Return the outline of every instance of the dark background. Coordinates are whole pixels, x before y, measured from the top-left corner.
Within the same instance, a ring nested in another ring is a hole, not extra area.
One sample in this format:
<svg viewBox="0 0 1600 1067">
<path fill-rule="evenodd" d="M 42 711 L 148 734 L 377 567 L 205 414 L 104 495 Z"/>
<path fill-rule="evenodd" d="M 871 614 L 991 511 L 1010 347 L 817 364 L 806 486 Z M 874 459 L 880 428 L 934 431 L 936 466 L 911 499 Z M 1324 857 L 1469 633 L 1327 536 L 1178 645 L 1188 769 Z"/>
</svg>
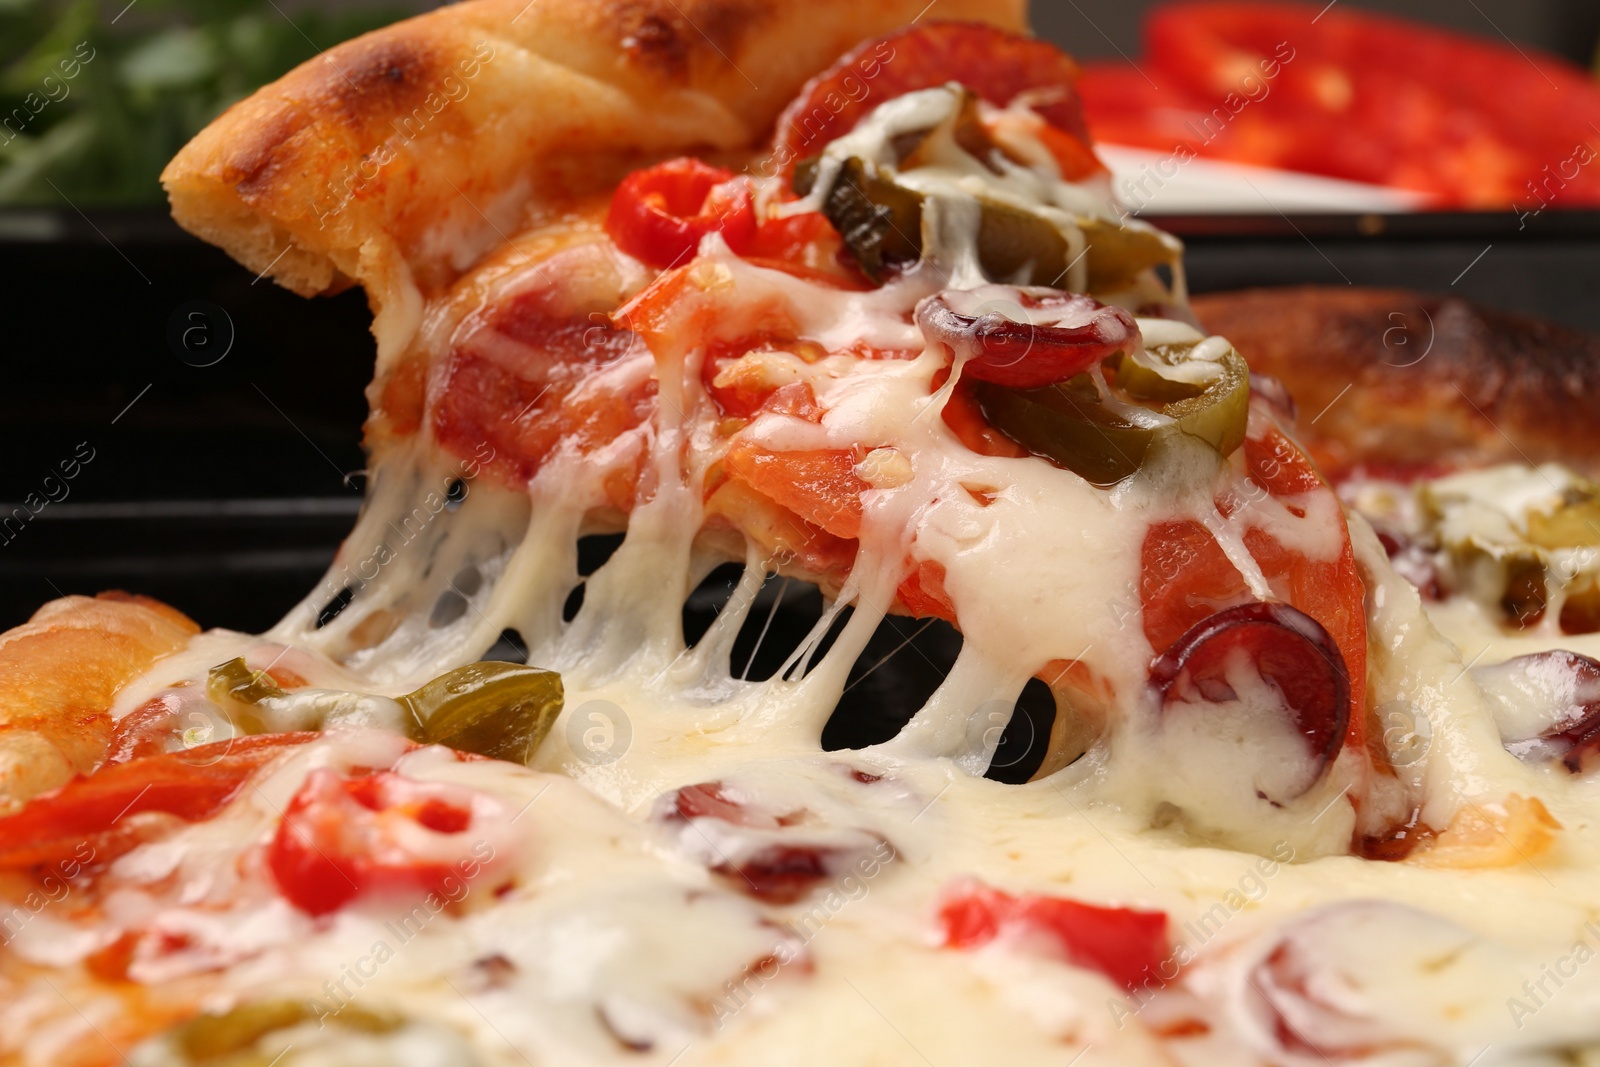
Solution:
<svg viewBox="0 0 1600 1067">
<path fill-rule="evenodd" d="M 1375 11 L 1429 22 L 1467 33 L 1534 46 L 1587 66 L 1593 62 L 1600 31 L 1600 4 L 1593 0 L 1354 0 L 1337 0 L 1337 7 Z M 1155 5 L 1154 0 L 1035 0 L 1031 8 L 1037 31 L 1081 58 L 1136 58 L 1139 52 L 1139 25 L 1144 12 Z M 1305 0 L 1314 8 L 1320 8 L 1327 0 Z"/>
<path fill-rule="evenodd" d="M 14 626 L 55 595 L 121 588 L 162 597 L 206 624 L 259 630 L 268 626 L 314 584 L 355 517 L 361 490 L 359 432 L 373 351 L 361 293 L 307 302 L 263 281 L 176 229 L 159 210 L 76 208 L 63 203 L 49 208 L 0 209 L 0 315 L 5 376 L 0 391 L 0 628 Z M 1520 230 L 1512 216 L 1444 217 L 1426 220 L 1261 219 L 1174 223 L 1190 242 L 1190 276 L 1197 291 L 1294 282 L 1396 285 L 1455 293 L 1600 331 L 1599 224 L 1594 216 L 1551 212 Z M 1382 4 L 1338 2 L 1423 17 L 1489 37 L 1505 35 L 1588 63 L 1600 27 L 1600 4 L 1570 0 L 1420 0 Z M 1137 55 L 1140 4 L 1057 0 L 1034 7 L 1040 31 L 1083 57 Z M 199 321 L 219 346 L 232 334 L 228 355 L 213 365 L 169 339 L 169 328 Z M 59 497 L 25 524 L 4 522 L 29 494 Z M 66 482 L 60 466 L 87 449 L 95 456 Z M 200 321 L 182 318 L 197 299 L 209 304 Z"/>
</svg>

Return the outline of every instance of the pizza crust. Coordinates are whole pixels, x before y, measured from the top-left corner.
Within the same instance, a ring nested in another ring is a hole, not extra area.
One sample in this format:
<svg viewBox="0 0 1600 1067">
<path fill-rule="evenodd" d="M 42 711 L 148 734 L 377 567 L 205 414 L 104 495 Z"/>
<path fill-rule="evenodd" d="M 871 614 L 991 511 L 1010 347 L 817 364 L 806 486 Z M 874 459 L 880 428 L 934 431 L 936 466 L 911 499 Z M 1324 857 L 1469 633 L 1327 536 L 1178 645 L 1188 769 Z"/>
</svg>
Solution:
<svg viewBox="0 0 1600 1067">
<path fill-rule="evenodd" d="M 194 139 L 169 165 L 162 178 L 179 224 L 303 296 L 365 285 L 377 311 L 405 296 L 405 282 L 414 279 L 423 294 L 438 292 L 491 247 L 522 229 L 537 204 L 620 177 L 637 160 L 689 151 L 748 150 L 765 138 L 777 114 L 808 78 L 862 40 L 888 32 L 919 15 L 926 0 L 825 0 L 781 4 L 755 0 L 468 0 L 341 44 L 237 104 Z M 972 19 L 1011 29 L 1024 26 L 1024 0 L 940 0 L 939 19 Z"/>
<path fill-rule="evenodd" d="M 0 812 L 13 803 L 63 784 L 75 774 L 91 771 L 104 758 L 112 727 L 109 709 L 117 691 L 161 657 L 181 649 L 198 630 L 196 624 L 176 610 L 150 598 L 112 592 L 93 597 L 70 596 L 44 604 L 27 623 L 0 635 Z"/>
<path fill-rule="evenodd" d="M 1396 290 L 1312 286 L 1249 290 L 1195 297 L 1191 307 L 1207 329 L 1228 337 L 1255 370 L 1280 379 L 1298 404 L 1300 433 L 1325 470 L 1336 475 L 1357 466 L 1426 469 L 1560 461 L 1591 477 L 1600 475 L 1600 435 L 1592 415 L 1600 404 L 1600 340 L 1550 323 L 1487 308 L 1460 299 Z"/>
</svg>

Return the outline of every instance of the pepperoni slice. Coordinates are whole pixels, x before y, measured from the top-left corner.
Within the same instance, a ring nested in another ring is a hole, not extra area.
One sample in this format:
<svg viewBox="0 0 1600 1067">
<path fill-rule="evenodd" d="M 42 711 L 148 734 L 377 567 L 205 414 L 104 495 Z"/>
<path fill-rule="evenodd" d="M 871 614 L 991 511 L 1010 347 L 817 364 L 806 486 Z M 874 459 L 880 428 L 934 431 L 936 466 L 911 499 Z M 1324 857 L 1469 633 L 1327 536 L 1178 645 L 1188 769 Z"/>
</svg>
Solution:
<svg viewBox="0 0 1600 1067">
<path fill-rule="evenodd" d="M 1023 93 L 1030 93 L 1030 104 L 1049 124 L 1088 145 L 1089 138 L 1076 85 L 1080 69 L 1074 60 L 1050 44 L 983 25 L 957 22 L 933 22 L 911 27 L 859 46 L 808 83 L 780 117 L 776 128 L 773 167 L 786 175 L 799 160 L 815 154 L 832 141 L 853 129 L 864 116 L 886 101 L 910 92 L 958 81 L 994 105 L 1006 106 Z"/>
<path fill-rule="evenodd" d="M 1309 789 L 1340 750 L 1348 732 L 1350 701 L 1349 675 L 1338 648 L 1326 630 L 1305 613 L 1285 604 L 1250 603 L 1217 612 L 1187 632 L 1152 664 L 1151 680 L 1167 701 L 1222 703 L 1236 698 L 1228 680 L 1232 652 L 1243 651 L 1263 678 L 1271 681 L 1280 692 L 1297 731 L 1305 738 L 1314 772 L 1305 779 L 1304 787 Z"/>
</svg>

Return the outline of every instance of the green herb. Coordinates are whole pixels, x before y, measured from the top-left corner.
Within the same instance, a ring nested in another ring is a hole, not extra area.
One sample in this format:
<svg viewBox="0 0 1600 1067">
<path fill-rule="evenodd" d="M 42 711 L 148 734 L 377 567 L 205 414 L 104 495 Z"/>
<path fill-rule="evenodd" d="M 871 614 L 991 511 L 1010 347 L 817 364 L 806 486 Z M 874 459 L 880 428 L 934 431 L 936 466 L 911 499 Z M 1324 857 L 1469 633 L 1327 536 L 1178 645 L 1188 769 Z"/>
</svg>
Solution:
<svg viewBox="0 0 1600 1067">
<path fill-rule="evenodd" d="M 269 0 L 125 0 L 58 2 L 53 0 L 0 0 L 0 159 L 0 204 L 61 204 L 64 196 L 79 207 L 161 203 L 158 173 L 183 144 L 231 104 L 334 44 L 401 18 L 408 12 L 394 8 L 331 12 Z"/>
</svg>

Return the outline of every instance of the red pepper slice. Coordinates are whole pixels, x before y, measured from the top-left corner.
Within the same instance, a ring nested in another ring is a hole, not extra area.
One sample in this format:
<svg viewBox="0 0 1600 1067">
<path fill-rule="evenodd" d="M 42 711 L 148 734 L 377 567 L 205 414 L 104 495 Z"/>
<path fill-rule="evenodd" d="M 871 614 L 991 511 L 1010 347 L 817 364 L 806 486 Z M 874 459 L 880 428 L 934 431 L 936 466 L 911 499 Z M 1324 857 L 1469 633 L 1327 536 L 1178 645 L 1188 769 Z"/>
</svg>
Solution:
<svg viewBox="0 0 1600 1067">
<path fill-rule="evenodd" d="M 630 174 L 616 190 L 605 224 L 606 231 L 622 250 L 651 265 L 665 270 L 691 259 L 704 235 L 719 231 L 734 252 L 745 252 L 753 245 L 757 230 L 753 201 L 748 186 L 728 171 L 685 156 Z"/>
<path fill-rule="evenodd" d="M 349 779 L 323 767 L 311 773 L 289 804 L 267 853 L 268 863 L 281 892 L 295 906 L 312 915 L 330 914 L 362 895 L 380 892 L 432 894 L 457 901 L 493 854 L 493 849 L 469 834 L 484 800 L 467 789 L 438 783 L 416 781 L 388 771 Z"/>
<path fill-rule="evenodd" d="M 87 841 L 94 845 L 97 858 L 103 861 L 136 842 L 115 842 L 120 821 L 139 812 L 164 812 L 192 822 L 212 817 L 237 794 L 256 771 L 290 747 L 312 741 L 321 735 L 306 732 L 241 737 L 182 751 L 142 757 L 123 763 L 109 764 L 90 775 L 77 778 L 57 790 L 31 799 L 21 810 L 0 819 L 0 869 L 30 868 L 71 857 Z"/>
<path fill-rule="evenodd" d="M 1007 933 L 1042 933 L 1055 941 L 1071 964 L 1097 971 L 1130 991 L 1149 984 L 1158 984 L 1176 975 L 1161 973 L 1170 955 L 1166 913 L 1103 907 L 1048 895 L 1016 896 L 976 883 L 947 896 L 939 908 L 945 946 L 964 950 L 980 947 Z"/>
<path fill-rule="evenodd" d="M 791 174 L 796 162 L 820 152 L 827 144 L 852 130 L 867 114 L 886 101 L 910 92 L 960 82 L 992 104 L 1005 106 L 1024 93 L 1031 94 L 1029 103 L 1050 125 L 1088 147 L 1089 137 L 1076 87 L 1079 67 L 1070 57 L 1048 43 L 979 24 L 956 22 L 930 22 L 904 29 L 858 47 L 807 83 L 777 122 L 774 152 L 767 173 Z"/>
</svg>

